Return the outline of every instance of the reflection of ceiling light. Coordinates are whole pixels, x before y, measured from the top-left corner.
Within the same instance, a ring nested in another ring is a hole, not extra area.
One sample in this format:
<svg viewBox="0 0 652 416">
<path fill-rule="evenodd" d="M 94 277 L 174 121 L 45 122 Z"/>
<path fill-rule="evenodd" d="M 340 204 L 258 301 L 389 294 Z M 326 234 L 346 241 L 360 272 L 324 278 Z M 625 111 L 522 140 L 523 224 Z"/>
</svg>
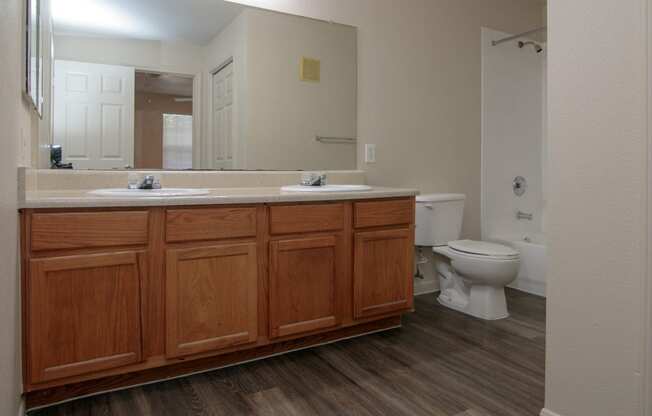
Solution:
<svg viewBox="0 0 652 416">
<path fill-rule="evenodd" d="M 132 36 L 144 33 L 143 22 L 136 21 L 110 2 L 106 0 L 52 0 L 52 16 L 55 26 L 64 30 L 86 30 L 92 33 L 101 33 Z"/>
</svg>

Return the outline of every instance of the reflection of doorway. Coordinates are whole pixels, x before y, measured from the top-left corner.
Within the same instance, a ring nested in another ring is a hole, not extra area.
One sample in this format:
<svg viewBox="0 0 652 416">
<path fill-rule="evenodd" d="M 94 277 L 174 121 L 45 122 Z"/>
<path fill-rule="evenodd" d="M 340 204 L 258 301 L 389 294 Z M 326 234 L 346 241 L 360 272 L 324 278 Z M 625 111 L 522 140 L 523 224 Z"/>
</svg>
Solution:
<svg viewBox="0 0 652 416">
<path fill-rule="evenodd" d="M 134 168 L 139 169 L 192 169 L 192 150 L 193 78 L 189 76 L 184 76 L 160 73 L 136 71 L 134 141 L 135 146 L 134 159 Z M 167 142 L 176 144 L 166 150 L 164 145 L 167 128 Z M 186 131 L 190 131 L 190 140 L 188 149 L 185 136 Z M 170 159 L 178 156 L 184 158 L 176 161 Z M 189 152 L 189 163 L 185 156 Z M 183 143 L 181 147 L 177 146 Z"/>
<path fill-rule="evenodd" d="M 231 60 L 213 73 L 212 81 L 213 109 L 212 119 L 213 151 L 213 167 L 217 169 L 233 169 L 233 106 L 234 102 L 233 67 L 233 61 Z"/>
</svg>

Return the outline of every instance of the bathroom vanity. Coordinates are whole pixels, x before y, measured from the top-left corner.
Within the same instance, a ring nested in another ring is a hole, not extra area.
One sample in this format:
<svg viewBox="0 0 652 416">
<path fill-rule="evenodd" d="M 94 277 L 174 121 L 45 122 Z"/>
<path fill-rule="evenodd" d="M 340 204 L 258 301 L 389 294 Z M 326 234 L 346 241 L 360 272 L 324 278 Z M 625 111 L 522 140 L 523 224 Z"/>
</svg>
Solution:
<svg viewBox="0 0 652 416">
<path fill-rule="evenodd" d="M 23 337 L 23 374 L 28 408 L 98 392 L 193 373 L 400 326 L 400 315 L 413 309 L 412 292 L 415 201 L 413 190 L 376 189 L 366 192 L 332 194 L 283 194 L 278 187 L 246 191 L 215 191 L 203 197 L 121 200 L 85 196 L 31 199 L 21 208 Z"/>
</svg>

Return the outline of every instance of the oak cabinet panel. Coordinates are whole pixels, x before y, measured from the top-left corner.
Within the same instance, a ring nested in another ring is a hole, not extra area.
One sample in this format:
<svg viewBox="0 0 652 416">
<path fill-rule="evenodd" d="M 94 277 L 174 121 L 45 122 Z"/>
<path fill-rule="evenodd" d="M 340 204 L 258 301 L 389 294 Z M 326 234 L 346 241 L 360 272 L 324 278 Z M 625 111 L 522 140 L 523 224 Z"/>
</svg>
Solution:
<svg viewBox="0 0 652 416">
<path fill-rule="evenodd" d="M 244 237 L 256 237 L 256 207 L 222 207 L 220 208 L 178 209 L 168 209 L 166 217 L 166 242 L 180 242 L 204 240 L 213 240 Z"/>
<path fill-rule="evenodd" d="M 340 320 L 336 296 L 338 280 L 342 276 L 339 264 L 341 260 L 338 251 L 338 239 L 335 235 L 310 238 L 297 238 L 271 242 L 270 299 L 270 334 L 272 338 L 286 336 L 336 326 Z"/>
<path fill-rule="evenodd" d="M 356 202 L 354 205 L 354 226 L 357 228 L 362 228 L 399 225 L 406 225 L 414 223 L 414 200 L 408 199 L 400 199 L 396 200 L 385 200 Z"/>
<path fill-rule="evenodd" d="M 167 342 L 166 353 L 169 358 L 216 350 L 257 341 L 258 320 L 257 299 L 257 259 L 255 243 L 242 243 L 180 249 L 168 249 L 166 256 L 166 306 Z"/>
<path fill-rule="evenodd" d="M 276 235 L 315 232 L 334 231 L 343 230 L 345 222 L 344 216 L 345 214 L 344 204 L 340 203 L 323 203 L 321 204 L 306 204 L 278 205 L 270 207 L 270 234 Z"/>
<path fill-rule="evenodd" d="M 413 271 L 413 249 L 414 239 L 412 230 L 407 228 L 377 231 L 359 232 L 355 234 L 354 251 L 354 318 L 361 318 L 398 311 L 403 311 L 412 307 L 413 299 L 412 275 Z"/>
<path fill-rule="evenodd" d="M 118 367 L 139 362 L 141 358 L 141 330 L 140 293 L 141 275 L 147 272 L 143 253 L 135 252 L 73 256 L 31 260 L 28 286 L 28 348 L 30 360 L 30 381 L 35 383 Z"/>
<path fill-rule="evenodd" d="M 92 248 L 141 245 L 147 244 L 149 211 L 116 211 L 114 212 L 82 212 L 60 213 L 37 213 L 32 215 L 31 224 L 31 249 L 35 251 Z"/>
</svg>

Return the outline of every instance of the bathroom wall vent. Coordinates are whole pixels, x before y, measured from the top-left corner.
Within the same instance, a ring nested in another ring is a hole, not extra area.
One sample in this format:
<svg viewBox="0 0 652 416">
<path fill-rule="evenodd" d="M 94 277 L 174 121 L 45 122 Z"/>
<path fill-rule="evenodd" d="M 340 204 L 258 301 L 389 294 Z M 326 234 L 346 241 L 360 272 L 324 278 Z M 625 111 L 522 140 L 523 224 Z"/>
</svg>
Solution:
<svg viewBox="0 0 652 416">
<path fill-rule="evenodd" d="M 302 81 L 319 82 L 320 80 L 320 60 L 311 58 L 303 57 L 302 56 L 300 66 L 300 78 Z"/>
</svg>

